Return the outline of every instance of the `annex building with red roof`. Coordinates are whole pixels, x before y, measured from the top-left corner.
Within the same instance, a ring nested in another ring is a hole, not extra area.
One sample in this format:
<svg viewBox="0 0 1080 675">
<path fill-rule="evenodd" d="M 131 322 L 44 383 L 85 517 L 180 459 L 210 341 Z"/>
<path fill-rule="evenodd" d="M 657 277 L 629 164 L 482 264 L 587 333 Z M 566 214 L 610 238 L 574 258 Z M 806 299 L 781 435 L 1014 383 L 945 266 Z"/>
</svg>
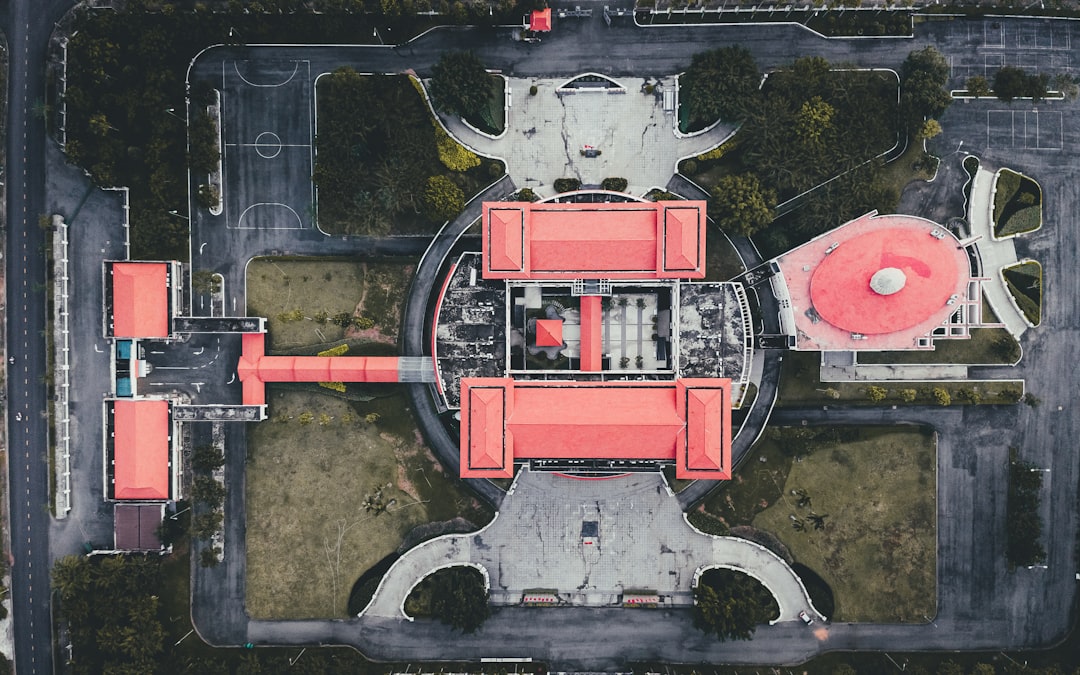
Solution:
<svg viewBox="0 0 1080 675">
<path fill-rule="evenodd" d="M 961 242 L 946 228 L 923 218 L 905 215 L 878 215 L 872 212 L 817 237 L 773 260 L 779 272 L 771 278 L 772 290 L 780 302 L 782 331 L 793 337 L 793 349 L 815 351 L 849 351 L 933 349 L 933 340 L 970 337 L 970 327 L 982 325 L 980 278 L 973 274 L 968 248 L 973 242 Z"/>
<path fill-rule="evenodd" d="M 174 262 L 106 261 L 104 267 L 104 333 L 106 337 L 119 338 L 142 338 L 169 339 L 172 335 L 171 319 L 176 315 L 181 304 L 179 295 L 181 289 L 179 264 Z"/>
<path fill-rule="evenodd" d="M 119 501 L 162 501 L 178 499 L 180 477 L 176 439 L 176 424 L 173 418 L 171 402 L 166 399 L 110 399 L 105 401 L 104 445 L 105 449 L 104 480 L 106 498 Z"/>
<path fill-rule="evenodd" d="M 491 202 L 482 204 L 480 252 L 465 253 L 450 267 L 437 299 L 431 347 L 443 406 L 460 416 L 460 476 L 468 478 L 513 476 L 515 461 L 539 469 L 609 473 L 673 465 L 678 478 L 730 479 L 731 410 L 740 404 L 749 376 L 753 340 L 749 304 L 740 283 L 706 282 L 706 204 L 702 201 L 646 201 L 585 192 L 544 202 Z"/>
</svg>

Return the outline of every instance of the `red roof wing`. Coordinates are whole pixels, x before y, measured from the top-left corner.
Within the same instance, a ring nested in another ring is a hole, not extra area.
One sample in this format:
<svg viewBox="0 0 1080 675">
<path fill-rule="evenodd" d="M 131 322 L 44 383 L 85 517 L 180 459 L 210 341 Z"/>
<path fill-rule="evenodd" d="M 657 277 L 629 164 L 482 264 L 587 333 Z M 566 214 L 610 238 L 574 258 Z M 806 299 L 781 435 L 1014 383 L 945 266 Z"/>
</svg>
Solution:
<svg viewBox="0 0 1080 675">
<path fill-rule="evenodd" d="M 115 401 L 113 406 L 114 412 L 114 498 L 121 499 L 165 500 L 169 498 L 170 474 L 169 405 L 166 400 L 145 400 Z"/>
<path fill-rule="evenodd" d="M 581 369 L 585 371 L 602 371 L 602 304 L 600 296 L 581 296 L 580 301 L 580 317 L 581 322 L 580 337 L 580 353 Z"/>
<path fill-rule="evenodd" d="M 169 337 L 168 265 L 164 263 L 127 262 L 112 264 L 112 301 L 113 323 L 112 334 L 117 337 L 134 338 Z"/>
</svg>

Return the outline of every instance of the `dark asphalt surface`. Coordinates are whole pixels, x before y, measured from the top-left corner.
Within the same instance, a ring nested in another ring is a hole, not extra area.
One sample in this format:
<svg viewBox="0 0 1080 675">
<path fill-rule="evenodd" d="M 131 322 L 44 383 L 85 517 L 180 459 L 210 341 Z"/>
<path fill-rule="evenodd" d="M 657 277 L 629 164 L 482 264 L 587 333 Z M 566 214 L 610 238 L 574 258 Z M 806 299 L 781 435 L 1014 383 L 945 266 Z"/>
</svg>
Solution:
<svg viewBox="0 0 1080 675">
<path fill-rule="evenodd" d="M 1060 149 L 1051 132 L 1041 149 L 989 125 L 1021 111 L 1025 130 L 1029 120 L 1020 103 L 1012 108 L 993 102 L 954 105 L 941 121 L 946 132 L 933 144 L 947 154 L 962 140 L 988 162 L 1009 163 L 1041 179 L 1047 206 L 1047 228 L 1017 244 L 1022 253 L 1039 258 L 1046 267 L 1044 325 L 1024 336 L 1025 360 L 1016 372 L 1045 403 L 1040 407 L 996 407 L 908 410 L 912 423 L 929 423 L 939 430 L 939 613 L 936 624 L 831 626 L 828 640 L 820 643 L 800 627 L 778 626 L 760 630 L 753 643 L 723 644 L 702 640 L 688 626 L 685 614 L 606 613 L 602 610 L 567 610 L 555 620 L 538 620 L 535 612 L 501 608 L 477 636 L 458 636 L 433 623 L 323 622 L 251 622 L 243 614 L 243 566 L 222 565 L 220 584 L 195 585 L 195 601 L 221 615 L 221 637 L 235 645 L 242 633 L 281 643 L 339 642 L 357 645 L 373 656 L 422 659 L 528 654 L 574 668 L 610 668 L 628 658 L 660 658 L 673 661 L 795 662 L 827 649 L 1020 647 L 1047 643 L 1064 635 L 1075 591 L 1073 548 L 1076 538 L 1078 457 L 1073 448 L 1080 429 L 1071 376 L 1061 367 L 1080 358 L 1080 289 L 1073 272 L 1080 242 L 1062 216 L 1076 212 L 1080 197 L 1072 160 L 1080 127 L 1075 104 L 1042 104 L 1034 109 L 1060 114 Z M 1071 67 L 1072 24 L 1042 20 L 946 21 L 920 25 L 915 40 L 824 40 L 794 26 L 675 27 L 636 29 L 623 22 L 608 30 L 597 20 L 560 22 L 560 30 L 538 45 L 511 43 L 502 30 L 440 29 L 402 48 L 274 47 L 271 58 L 310 60 L 312 75 L 347 64 L 369 72 L 428 71 L 443 50 L 469 45 L 487 65 L 515 75 L 572 75 L 588 69 L 612 75 L 667 75 L 685 68 L 692 53 L 734 42 L 747 46 L 766 69 L 812 53 L 837 63 L 896 68 L 910 50 L 932 43 L 949 56 L 957 80 L 1003 62 L 1055 72 Z M 49 652 L 46 439 L 43 342 L 44 301 L 39 290 L 45 278 L 37 216 L 44 211 L 45 136 L 42 121 L 29 114 L 35 101 L 44 99 L 44 50 L 52 22 L 71 4 L 66 0 L 13 0 L 3 8 L 10 53 L 7 187 L 8 197 L 8 349 L 18 360 L 8 377 L 10 410 L 24 412 L 20 424 L 9 418 L 14 615 L 18 673 L 52 672 Z M 1017 445 L 1022 457 L 1050 469 L 1044 495 L 1048 567 L 1008 573 L 1003 562 L 1007 446 Z M 198 266 L 227 272 L 226 291 L 236 298 L 246 259 L 259 252 L 356 254 L 359 245 L 415 248 L 415 243 L 333 241 L 316 231 L 255 230 L 242 239 L 217 235 L 195 222 L 192 248 L 216 249 L 219 256 Z M 904 419 L 888 409 L 821 410 L 821 423 L 895 423 Z M 268 52 L 256 47 L 221 47 L 204 54 L 195 66 L 212 68 L 224 58 L 255 59 Z M 243 540 L 242 518 L 230 520 L 226 554 Z M 233 515 L 243 514 L 242 479 L 229 502 Z M 811 410 L 796 413 L 810 422 Z"/>
<path fill-rule="evenodd" d="M 17 361 L 8 367 L 9 488 L 12 552 L 12 600 L 16 651 L 15 666 L 20 675 L 52 672 L 48 539 L 49 513 L 46 400 L 45 376 L 45 344 L 41 337 L 46 324 L 44 289 L 45 284 L 44 231 L 37 226 L 38 216 L 44 212 L 45 158 L 46 139 L 43 119 L 32 114 L 33 102 L 45 100 L 45 49 L 52 25 L 72 4 L 66 0 L 13 0 L 2 7 L 9 54 L 6 190 L 7 204 L 7 351 Z"/>
</svg>

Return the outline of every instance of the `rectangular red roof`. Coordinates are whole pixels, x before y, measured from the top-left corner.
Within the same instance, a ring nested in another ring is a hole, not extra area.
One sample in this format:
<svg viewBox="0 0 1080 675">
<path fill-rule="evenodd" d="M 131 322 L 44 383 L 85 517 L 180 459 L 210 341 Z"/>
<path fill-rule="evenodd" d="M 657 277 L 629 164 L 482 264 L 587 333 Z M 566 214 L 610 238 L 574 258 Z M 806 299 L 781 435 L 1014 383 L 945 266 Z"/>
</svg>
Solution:
<svg viewBox="0 0 1080 675">
<path fill-rule="evenodd" d="M 164 338 L 170 336 L 169 277 L 169 265 L 165 263 L 133 262 L 117 262 L 111 264 L 112 280 L 112 336 L 128 338 Z"/>
<path fill-rule="evenodd" d="M 170 421 L 168 400 L 118 400 L 113 402 L 113 497 L 119 500 L 166 500 L 170 498 Z"/>
<path fill-rule="evenodd" d="M 601 296 L 581 296 L 580 301 L 580 366 L 582 371 L 602 371 L 602 307 Z"/>
<path fill-rule="evenodd" d="M 703 278 L 705 274 L 705 201 L 672 201 L 594 204 L 505 202 L 482 204 L 484 278 L 531 279 L 622 279 Z"/>
<path fill-rule="evenodd" d="M 461 477 L 512 477 L 514 459 L 580 459 L 653 460 L 675 463 L 677 478 L 730 479 L 730 379 L 720 379 L 632 382 L 515 381 L 508 378 L 466 378 L 462 380 L 461 439 Z"/>
</svg>

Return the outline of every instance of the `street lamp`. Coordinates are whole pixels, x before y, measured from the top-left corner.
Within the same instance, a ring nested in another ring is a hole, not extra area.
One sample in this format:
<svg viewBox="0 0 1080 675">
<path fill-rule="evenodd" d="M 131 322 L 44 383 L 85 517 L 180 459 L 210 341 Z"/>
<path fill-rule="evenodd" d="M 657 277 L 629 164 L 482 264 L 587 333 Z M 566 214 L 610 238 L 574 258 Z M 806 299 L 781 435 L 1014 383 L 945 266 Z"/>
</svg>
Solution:
<svg viewBox="0 0 1080 675">
<path fill-rule="evenodd" d="M 175 109 L 170 107 L 165 109 L 164 108 L 164 112 L 186 123 L 185 119 L 176 114 Z"/>
<path fill-rule="evenodd" d="M 176 520 L 178 516 L 185 512 L 190 511 L 191 507 L 190 506 L 170 516 L 169 515 L 170 520 Z"/>
<path fill-rule="evenodd" d="M 189 217 L 179 213 L 177 210 L 169 210 L 168 213 L 175 216 L 182 218 L 189 221 L 190 223 L 190 219 Z"/>
</svg>

